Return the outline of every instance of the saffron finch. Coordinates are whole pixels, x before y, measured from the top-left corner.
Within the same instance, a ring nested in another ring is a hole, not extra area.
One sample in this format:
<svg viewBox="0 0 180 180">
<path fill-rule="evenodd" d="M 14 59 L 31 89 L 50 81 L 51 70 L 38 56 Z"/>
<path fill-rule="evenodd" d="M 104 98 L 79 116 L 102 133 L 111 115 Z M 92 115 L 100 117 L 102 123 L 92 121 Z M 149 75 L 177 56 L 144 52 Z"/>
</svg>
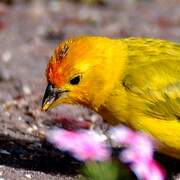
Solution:
<svg viewBox="0 0 180 180">
<path fill-rule="evenodd" d="M 155 140 L 159 151 L 180 159 L 180 44 L 165 40 L 146 38 L 138 38 L 138 37 L 119 39 L 112 39 L 104 37 L 92 36 L 83 36 L 70 39 L 63 42 L 58 45 L 48 64 L 46 72 L 48 85 L 44 96 L 42 106 L 44 110 L 51 109 L 62 104 L 80 104 L 92 109 L 102 115 L 103 119 L 111 124 L 115 124 L 122 123 L 136 130 L 141 130 L 151 135 Z"/>
</svg>

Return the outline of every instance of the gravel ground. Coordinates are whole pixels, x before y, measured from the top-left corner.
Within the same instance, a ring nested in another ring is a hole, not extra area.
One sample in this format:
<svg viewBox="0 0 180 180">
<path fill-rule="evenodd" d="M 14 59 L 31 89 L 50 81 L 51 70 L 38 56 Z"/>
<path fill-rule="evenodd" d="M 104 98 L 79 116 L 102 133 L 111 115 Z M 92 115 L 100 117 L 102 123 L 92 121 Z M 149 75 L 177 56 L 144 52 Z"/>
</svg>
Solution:
<svg viewBox="0 0 180 180">
<path fill-rule="evenodd" d="M 44 73 L 47 62 L 51 54 L 57 43 L 66 38 L 77 35 L 88 34 L 102 35 L 111 37 L 144 36 L 163 38 L 176 41 L 180 41 L 180 0 L 171 0 L 171 2 L 164 0 L 117 0 L 95 1 L 86 1 L 50 0 L 27 1 L 23 0 L 9 1 L 0 1 L 0 103 L 0 180 L 21 180 L 32 179 L 36 180 L 45 179 L 51 180 L 62 179 L 66 180 L 75 179 L 79 179 L 80 164 L 69 157 L 57 151 L 44 141 L 43 136 L 43 132 L 47 129 L 52 126 L 52 119 L 51 114 L 42 112 L 40 106 L 42 97 L 46 83 Z M 157 155 L 157 157 L 163 166 L 167 168 L 169 180 L 175 177 L 180 171 L 180 162 L 165 156 Z M 9 6 L 2 2 L 10 2 Z"/>
</svg>

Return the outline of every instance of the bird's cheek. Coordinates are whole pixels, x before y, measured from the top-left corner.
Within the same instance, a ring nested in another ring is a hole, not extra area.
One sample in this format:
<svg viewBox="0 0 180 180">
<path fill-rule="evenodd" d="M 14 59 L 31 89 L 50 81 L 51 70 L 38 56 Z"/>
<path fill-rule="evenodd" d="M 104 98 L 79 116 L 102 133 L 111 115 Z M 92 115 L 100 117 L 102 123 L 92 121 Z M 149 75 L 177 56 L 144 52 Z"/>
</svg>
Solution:
<svg viewBox="0 0 180 180">
<path fill-rule="evenodd" d="M 54 107 L 58 106 L 62 104 L 72 104 L 72 99 L 70 97 L 66 96 L 67 97 L 60 98 L 55 101 L 52 106 Z"/>
</svg>

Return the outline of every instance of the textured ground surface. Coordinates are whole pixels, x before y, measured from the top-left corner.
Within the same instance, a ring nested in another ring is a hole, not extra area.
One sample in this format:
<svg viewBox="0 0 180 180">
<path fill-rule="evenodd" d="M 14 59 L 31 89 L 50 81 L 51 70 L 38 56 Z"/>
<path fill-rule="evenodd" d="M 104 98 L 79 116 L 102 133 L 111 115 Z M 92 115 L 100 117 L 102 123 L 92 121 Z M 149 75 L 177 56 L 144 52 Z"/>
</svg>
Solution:
<svg viewBox="0 0 180 180">
<path fill-rule="evenodd" d="M 65 0 L 57 1 L 53 0 L 25 1 L 12 1 L 11 5 L 0 4 L 0 179 L 5 180 L 46 179 L 50 180 L 63 179 L 78 179 L 80 166 L 79 164 L 68 157 L 56 151 L 42 140 L 39 133 L 43 131 L 51 126 L 50 120 L 51 120 L 50 114 L 43 113 L 40 109 L 40 105 L 46 82 L 44 75 L 45 66 L 56 44 L 63 39 L 76 35 L 85 34 L 89 34 L 104 35 L 112 37 L 141 36 L 147 36 L 170 39 L 176 41 L 180 41 L 180 1 L 176 0 L 171 0 L 171 2 L 164 0 L 112 0 L 102 1 L 97 5 L 81 3 Z M 171 178 L 180 171 L 180 162 L 166 157 L 160 156 L 160 161 L 168 170 Z"/>
</svg>

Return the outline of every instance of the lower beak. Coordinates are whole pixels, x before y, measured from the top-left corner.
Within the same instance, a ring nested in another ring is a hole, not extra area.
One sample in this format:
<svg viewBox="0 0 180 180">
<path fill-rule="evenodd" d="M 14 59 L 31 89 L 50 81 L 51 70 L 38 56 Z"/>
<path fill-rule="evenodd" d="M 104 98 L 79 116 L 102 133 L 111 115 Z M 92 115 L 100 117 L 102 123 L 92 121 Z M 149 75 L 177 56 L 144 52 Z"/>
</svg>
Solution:
<svg viewBox="0 0 180 180">
<path fill-rule="evenodd" d="M 42 109 L 45 111 L 47 111 L 57 99 L 59 99 L 62 95 L 63 94 L 66 92 L 68 91 L 66 91 L 58 90 L 54 88 L 52 84 L 49 83 L 46 88 L 42 102 Z"/>
</svg>

